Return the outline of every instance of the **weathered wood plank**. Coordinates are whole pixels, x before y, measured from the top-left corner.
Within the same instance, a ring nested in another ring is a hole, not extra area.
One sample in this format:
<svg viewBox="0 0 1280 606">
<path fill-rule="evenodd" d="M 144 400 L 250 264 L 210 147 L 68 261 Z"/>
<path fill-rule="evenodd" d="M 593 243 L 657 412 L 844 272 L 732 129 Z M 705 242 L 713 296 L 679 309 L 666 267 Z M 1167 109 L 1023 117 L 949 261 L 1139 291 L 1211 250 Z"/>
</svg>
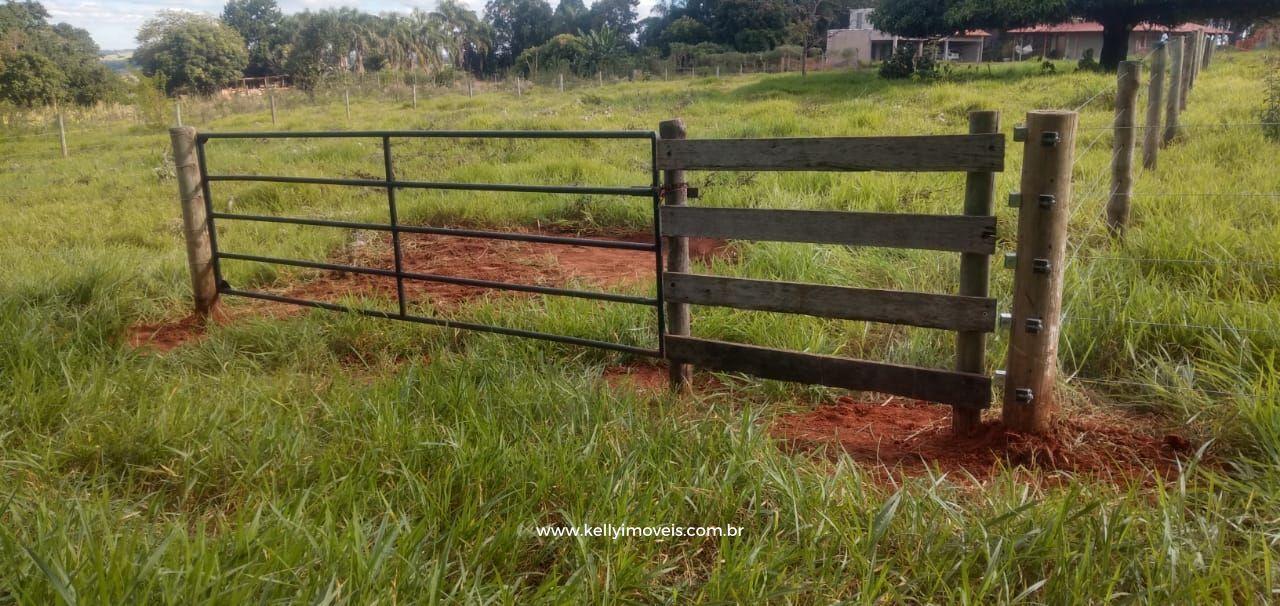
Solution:
<svg viewBox="0 0 1280 606">
<path fill-rule="evenodd" d="M 732 239 L 872 246 L 992 254 L 996 243 L 996 219 L 991 217 L 796 210 L 712 208 L 704 207 L 664 207 L 661 211 L 662 233 L 666 236 L 702 236 Z"/>
<path fill-rule="evenodd" d="M 993 172 L 1004 171 L 1004 134 L 866 137 L 833 137 L 754 139 L 705 139 L 661 140 L 657 142 L 657 164 L 660 169 L 707 170 L 825 171 L 966 172 Z"/>
<path fill-rule="evenodd" d="M 747 373 L 763 378 L 822 385 L 855 390 L 885 393 L 968 408 L 987 408 L 991 400 L 991 379 L 983 375 L 940 370 L 778 350 L 754 346 L 668 335 L 665 340 L 666 354 L 672 359 L 722 371 Z"/>
<path fill-rule="evenodd" d="M 960 331 L 991 332 L 995 329 L 996 301 L 992 298 L 857 288 L 812 284 L 747 279 L 668 272 L 664 274 L 664 296 L 669 300 L 693 304 L 808 315 L 827 318 L 889 323 Z"/>
</svg>

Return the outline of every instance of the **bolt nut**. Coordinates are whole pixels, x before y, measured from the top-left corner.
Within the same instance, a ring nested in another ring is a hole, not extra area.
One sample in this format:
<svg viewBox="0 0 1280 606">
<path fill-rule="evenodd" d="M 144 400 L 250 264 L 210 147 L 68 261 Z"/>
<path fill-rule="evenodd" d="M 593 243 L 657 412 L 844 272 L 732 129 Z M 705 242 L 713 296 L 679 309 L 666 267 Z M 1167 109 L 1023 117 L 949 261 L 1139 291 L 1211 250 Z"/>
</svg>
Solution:
<svg viewBox="0 0 1280 606">
<path fill-rule="evenodd" d="M 1056 197 L 1051 194 L 1042 194 L 1038 196 L 1038 204 L 1041 209 L 1048 209 L 1053 207 L 1056 203 Z"/>
<path fill-rule="evenodd" d="M 1015 400 L 1020 403 L 1031 403 L 1034 399 L 1034 391 L 1028 388 L 1018 388 L 1014 390 Z"/>
<path fill-rule="evenodd" d="M 1043 274 L 1049 274 L 1052 268 L 1051 262 L 1048 259 L 1038 258 L 1033 260 L 1032 268 L 1034 273 Z"/>
<path fill-rule="evenodd" d="M 1052 131 L 1047 131 L 1042 133 L 1041 132 L 1040 142 L 1042 147 L 1056 147 L 1061 141 L 1061 136 L 1058 132 Z"/>
<path fill-rule="evenodd" d="M 1015 269 L 1017 264 L 1017 253 L 1006 253 L 1004 256 L 1004 267 L 1007 269 Z"/>
<path fill-rule="evenodd" d="M 1026 141 L 1028 133 L 1028 128 L 1024 125 L 1018 125 L 1014 127 L 1013 136 L 1013 140 L 1016 142 L 1021 142 Z"/>
<path fill-rule="evenodd" d="M 1027 333 L 1034 334 L 1040 333 L 1043 329 L 1043 321 L 1038 318 L 1028 318 L 1025 322 L 1025 329 Z"/>
<path fill-rule="evenodd" d="M 1014 208 L 1020 207 L 1022 198 L 1021 193 L 1010 193 L 1008 199 L 1008 206 Z"/>
</svg>

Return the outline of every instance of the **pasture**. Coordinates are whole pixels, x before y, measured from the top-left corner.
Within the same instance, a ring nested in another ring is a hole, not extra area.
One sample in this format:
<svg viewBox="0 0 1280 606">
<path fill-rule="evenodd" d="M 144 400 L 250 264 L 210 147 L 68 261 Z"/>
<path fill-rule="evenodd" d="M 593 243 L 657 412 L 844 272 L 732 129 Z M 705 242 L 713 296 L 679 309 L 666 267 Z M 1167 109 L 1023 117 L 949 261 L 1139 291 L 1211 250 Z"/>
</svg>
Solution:
<svg viewBox="0 0 1280 606">
<path fill-rule="evenodd" d="M 1104 217 L 1110 150 L 1112 76 L 1016 65 L 962 69 L 940 82 L 885 82 L 870 72 L 760 75 L 623 83 L 565 91 L 440 93 L 405 99 L 357 98 L 349 121 L 341 102 L 283 105 L 278 129 L 656 129 L 659 121 L 681 117 L 693 138 L 963 133 L 969 110 L 1000 109 L 1007 134 L 1029 109 L 1081 109 L 1061 348 L 1067 416 L 1085 420 L 1050 451 L 1030 449 L 1025 459 L 951 463 L 944 446 L 887 471 L 877 460 L 896 445 L 825 437 L 814 408 L 849 416 L 908 411 L 937 438 L 936 415 L 876 396 L 723 375 L 699 375 L 691 394 L 675 396 L 646 378 L 662 371 L 645 359 L 571 346 L 225 299 L 223 318 L 205 331 L 186 321 L 190 297 L 167 132 L 117 119 L 78 134 L 65 161 L 54 138 L 16 131 L 0 145 L 0 571 L 0 603 L 491 602 L 754 602 L 1085 603 L 1116 599 L 1168 603 L 1267 602 L 1276 592 L 1280 495 L 1280 198 L 1280 147 L 1257 126 L 1268 62 L 1255 54 L 1221 54 L 1191 92 L 1184 137 L 1136 180 L 1133 224 L 1123 242 L 1108 237 Z M 624 186 L 648 184 L 647 145 L 630 142 L 397 141 L 397 174 L 423 180 Z M 690 173 L 698 205 L 956 214 L 962 208 L 964 177 L 956 174 Z M 716 241 L 694 263 L 717 274 L 935 292 L 955 292 L 958 260 L 935 252 Z M 401 223 L 628 237 L 651 230 L 651 210 L 642 198 L 418 191 L 400 195 Z M 943 368 L 951 363 L 952 335 L 931 330 L 697 307 L 695 336 Z M 656 339 L 651 310 L 595 301 L 420 289 L 412 305 L 451 318 L 643 345 Z M 410 261 L 438 272 L 540 280 L 644 296 L 654 285 L 625 258 L 557 263 L 554 248 L 470 248 L 421 237 Z M 382 151 L 376 143 L 341 140 L 216 141 L 208 148 L 213 171 L 381 179 Z M 303 185 L 227 184 L 214 190 L 215 205 L 238 212 L 385 221 L 386 199 L 379 191 Z M 384 239 L 344 230 L 235 222 L 218 226 L 221 248 L 281 257 L 388 263 Z M 228 282 L 277 292 L 302 292 L 374 307 L 394 306 L 394 283 L 229 261 Z M 557 524 L 741 525 L 740 538 L 542 538 L 534 529 Z M 997 188 L 1001 252 L 1013 251 L 1013 210 L 1001 202 L 1017 188 L 1021 145 L 1011 145 Z M 270 113 L 262 107 L 207 119 L 184 110 L 201 131 L 270 130 Z M 1012 274 L 994 261 L 992 291 L 1006 311 Z M 1006 342 L 997 331 L 988 368 L 1002 368 Z"/>
</svg>

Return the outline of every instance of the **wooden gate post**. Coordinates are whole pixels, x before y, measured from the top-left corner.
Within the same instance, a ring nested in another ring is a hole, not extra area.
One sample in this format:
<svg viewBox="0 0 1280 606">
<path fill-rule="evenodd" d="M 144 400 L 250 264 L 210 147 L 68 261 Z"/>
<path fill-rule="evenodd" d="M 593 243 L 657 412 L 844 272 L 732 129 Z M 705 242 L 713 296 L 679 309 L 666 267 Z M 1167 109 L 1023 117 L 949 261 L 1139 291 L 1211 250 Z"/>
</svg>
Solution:
<svg viewBox="0 0 1280 606">
<path fill-rule="evenodd" d="M 277 115 L 276 102 L 273 91 L 272 93 L 270 89 L 268 89 L 268 94 L 272 125 L 276 127 L 277 121 Z"/>
<path fill-rule="evenodd" d="M 1168 42 L 1168 47 L 1171 61 L 1170 68 L 1170 80 L 1168 92 L 1165 126 L 1162 140 L 1165 146 L 1169 145 L 1180 134 L 1179 118 L 1181 107 L 1184 49 L 1182 37 L 1171 37 Z"/>
<path fill-rule="evenodd" d="M 1017 236 L 1017 262 L 1014 281 L 1012 320 L 1002 416 L 1006 426 L 1015 431 L 1041 433 L 1050 428 L 1056 405 L 1053 388 L 1056 377 L 1067 229 L 1072 191 L 1072 174 L 1078 115 L 1074 112 L 1037 111 L 1027 114 Z"/>
<path fill-rule="evenodd" d="M 1211 65 L 1216 46 L 1216 42 L 1214 37 L 1209 37 L 1205 49 L 1203 57 L 1202 69 L 1208 69 Z"/>
<path fill-rule="evenodd" d="M 1163 96 L 1165 79 L 1166 59 L 1168 52 L 1167 46 L 1163 44 L 1153 52 L 1151 66 L 1143 144 L 1143 165 L 1146 170 L 1153 170 L 1157 167 L 1160 139 L 1161 116 L 1163 108 Z"/>
<path fill-rule="evenodd" d="M 213 261 L 213 252 L 203 191 L 203 180 L 196 154 L 196 129 L 192 127 L 175 127 L 170 129 L 170 133 L 181 204 L 184 236 L 188 263 L 192 281 L 195 313 L 200 319 L 207 319 L 212 313 L 218 299 L 218 293 Z"/>
<path fill-rule="evenodd" d="M 664 204 L 672 206 L 687 206 L 687 183 L 684 170 L 664 170 L 663 178 Z M 666 241 L 667 271 L 678 273 L 688 273 L 690 269 L 688 237 L 668 237 Z M 667 334 L 686 336 L 691 334 L 689 304 L 670 301 L 667 305 Z M 669 371 L 670 385 L 672 389 L 683 391 L 690 387 L 692 377 L 690 364 L 678 363 L 671 359 Z M 677 118 L 659 123 L 659 135 L 661 139 L 686 139 L 687 133 L 683 120 Z"/>
<path fill-rule="evenodd" d="M 1132 164 L 1136 139 L 1136 129 L 1137 97 L 1140 81 L 1141 61 L 1124 61 L 1119 65 L 1115 107 L 1111 191 L 1107 206 L 1107 221 L 1110 232 L 1121 235 L 1128 221 L 1130 212 L 1130 201 L 1133 189 Z"/>
<path fill-rule="evenodd" d="M 964 215 L 994 216 L 995 172 L 968 172 L 966 178 Z M 990 254 L 962 253 L 961 257 L 959 295 L 985 298 L 989 296 Z M 956 334 L 956 371 L 985 375 L 986 333 L 959 330 Z M 952 428 L 956 435 L 969 435 L 981 424 L 981 409 L 957 406 L 952 408 Z M 969 134 L 1000 133 L 1000 114 L 996 111 L 975 111 L 969 113 Z"/>
</svg>

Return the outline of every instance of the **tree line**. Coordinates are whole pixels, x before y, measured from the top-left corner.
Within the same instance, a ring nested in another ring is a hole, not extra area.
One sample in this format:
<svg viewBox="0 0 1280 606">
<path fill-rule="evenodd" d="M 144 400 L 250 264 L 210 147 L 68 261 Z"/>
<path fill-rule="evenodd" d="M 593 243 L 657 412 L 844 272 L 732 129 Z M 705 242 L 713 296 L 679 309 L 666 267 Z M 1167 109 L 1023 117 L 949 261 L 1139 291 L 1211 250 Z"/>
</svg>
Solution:
<svg viewBox="0 0 1280 606">
<path fill-rule="evenodd" d="M 189 13 L 163 12 L 140 29 L 134 61 L 146 75 L 161 78 L 168 93 L 212 92 L 242 77 L 287 76 L 295 86 L 310 87 L 327 77 L 386 70 L 421 73 L 448 80 L 464 73 L 479 77 L 506 72 L 528 75 L 543 68 L 586 74 L 638 65 L 649 59 L 675 57 L 682 60 L 706 54 L 763 52 L 787 45 L 800 46 L 802 55 L 825 44 L 825 30 L 838 25 L 848 10 L 869 0 L 663 0 L 646 19 L 637 15 L 638 0 L 597 0 L 588 7 L 583 0 L 560 0 L 554 7 L 546 0 L 490 0 L 479 15 L 456 0 L 442 0 L 434 10 L 373 14 L 346 7 L 284 15 L 274 0 L 229 0 L 219 18 Z"/>
<path fill-rule="evenodd" d="M 112 72 L 99 61 L 97 46 L 87 31 L 64 24 L 50 24 L 48 13 L 40 3 L 33 1 L 9 1 L 0 6 L 0 102 L 23 106 L 50 105 L 60 103 L 92 104 L 112 97 L 120 92 L 121 84 Z"/>
</svg>

